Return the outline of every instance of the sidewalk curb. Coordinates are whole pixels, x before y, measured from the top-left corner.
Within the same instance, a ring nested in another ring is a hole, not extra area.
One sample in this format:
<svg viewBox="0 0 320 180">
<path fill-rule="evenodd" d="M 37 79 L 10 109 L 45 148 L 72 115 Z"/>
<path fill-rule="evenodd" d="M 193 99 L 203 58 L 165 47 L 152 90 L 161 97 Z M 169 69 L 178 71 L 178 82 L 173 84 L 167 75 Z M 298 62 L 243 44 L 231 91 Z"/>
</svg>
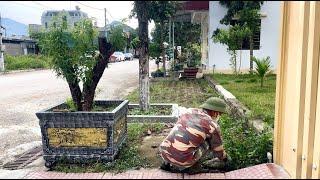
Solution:
<svg viewBox="0 0 320 180">
<path fill-rule="evenodd" d="M 40 68 L 42 69 L 32 69 L 22 70 L 18 70 L 8 71 L 0 72 L 0 77 L 2 75 L 6 75 L 19 73 L 28 72 L 32 72 L 46 70 L 50 70 L 48 69 L 44 69 Z"/>
</svg>

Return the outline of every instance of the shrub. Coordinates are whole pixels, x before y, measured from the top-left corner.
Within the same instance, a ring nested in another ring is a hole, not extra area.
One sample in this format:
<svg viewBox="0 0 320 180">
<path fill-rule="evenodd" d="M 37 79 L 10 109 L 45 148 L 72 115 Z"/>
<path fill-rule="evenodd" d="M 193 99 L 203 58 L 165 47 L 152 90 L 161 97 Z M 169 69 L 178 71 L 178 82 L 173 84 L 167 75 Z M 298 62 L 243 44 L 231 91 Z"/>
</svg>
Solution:
<svg viewBox="0 0 320 180">
<path fill-rule="evenodd" d="M 255 132 L 253 129 L 248 127 L 245 120 L 235 120 L 231 118 L 226 116 L 221 116 L 219 123 L 221 128 L 224 145 L 225 149 L 227 153 L 232 159 L 231 165 L 227 170 L 233 170 L 264 163 L 268 162 L 267 156 L 267 152 L 272 152 L 272 132 L 270 131 L 259 133 Z"/>
<path fill-rule="evenodd" d="M 5 55 L 5 69 L 8 70 L 15 70 L 34 69 L 49 68 L 50 60 L 50 58 L 42 55 L 27 55 L 13 56 L 6 54 Z"/>
<path fill-rule="evenodd" d="M 271 70 L 271 65 L 270 58 L 268 55 L 268 57 L 260 59 L 253 57 L 252 59 L 256 64 L 255 73 L 259 78 L 260 76 L 261 82 L 261 87 L 263 87 L 263 85 L 264 79 L 266 75 L 270 74 Z"/>
<path fill-rule="evenodd" d="M 159 69 L 155 70 L 157 71 L 151 73 L 151 75 L 153 78 L 156 77 L 163 77 L 164 75 L 164 74 L 163 70 Z"/>
<path fill-rule="evenodd" d="M 197 43 L 189 43 L 186 45 L 185 52 L 186 50 L 187 66 L 190 67 L 195 67 L 201 65 L 201 46 Z"/>
</svg>

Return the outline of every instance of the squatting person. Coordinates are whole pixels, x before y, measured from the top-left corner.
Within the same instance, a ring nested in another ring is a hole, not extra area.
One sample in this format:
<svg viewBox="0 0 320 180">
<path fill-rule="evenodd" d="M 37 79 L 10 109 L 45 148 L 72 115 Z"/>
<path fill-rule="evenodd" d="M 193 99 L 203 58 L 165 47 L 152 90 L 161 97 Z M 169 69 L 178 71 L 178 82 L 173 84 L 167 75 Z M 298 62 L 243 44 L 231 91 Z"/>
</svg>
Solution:
<svg viewBox="0 0 320 180">
<path fill-rule="evenodd" d="M 161 157 L 162 157 L 163 161 L 161 168 L 165 170 L 172 171 L 195 173 L 199 171 L 200 162 L 202 162 L 205 156 L 210 153 L 216 158 L 225 163 L 229 159 L 223 147 L 220 129 L 217 123 L 218 118 L 221 114 L 226 112 L 226 104 L 221 98 L 211 97 L 199 107 L 202 109 L 190 108 L 188 109 L 180 115 L 177 122 L 168 135 L 161 144 L 159 148 Z M 205 161 L 213 162 L 211 159 Z"/>
</svg>

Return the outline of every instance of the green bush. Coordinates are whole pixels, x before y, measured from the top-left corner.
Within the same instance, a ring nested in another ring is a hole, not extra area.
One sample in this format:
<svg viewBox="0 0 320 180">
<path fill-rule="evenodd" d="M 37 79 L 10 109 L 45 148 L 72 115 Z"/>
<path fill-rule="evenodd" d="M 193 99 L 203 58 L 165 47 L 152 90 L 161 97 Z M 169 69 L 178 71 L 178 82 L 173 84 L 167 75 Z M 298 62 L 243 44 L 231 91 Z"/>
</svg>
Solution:
<svg viewBox="0 0 320 180">
<path fill-rule="evenodd" d="M 227 153 L 232 159 L 231 166 L 226 170 L 233 170 L 264 163 L 268 162 L 267 156 L 267 152 L 272 152 L 272 142 L 273 140 L 271 131 L 264 132 L 260 133 L 255 132 L 252 128 L 248 127 L 246 121 L 238 119 L 236 120 L 226 116 L 222 116 L 219 122 L 221 129 L 224 145 L 225 149 Z"/>
<path fill-rule="evenodd" d="M 5 55 L 5 69 L 8 70 L 15 70 L 34 69 L 49 68 L 50 58 L 40 55 L 27 55 L 13 56 L 6 54 Z"/>
<path fill-rule="evenodd" d="M 154 72 L 151 73 L 151 75 L 153 78 L 158 77 L 164 77 L 164 73 L 163 68 L 162 69 L 158 69 Z"/>
</svg>

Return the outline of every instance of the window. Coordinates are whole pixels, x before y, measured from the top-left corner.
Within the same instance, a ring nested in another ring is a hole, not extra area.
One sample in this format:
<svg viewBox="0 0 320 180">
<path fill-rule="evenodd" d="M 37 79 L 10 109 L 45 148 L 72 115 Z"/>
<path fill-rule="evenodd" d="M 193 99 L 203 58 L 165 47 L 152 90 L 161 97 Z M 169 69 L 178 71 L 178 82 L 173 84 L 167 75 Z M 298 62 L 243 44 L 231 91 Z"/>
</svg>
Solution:
<svg viewBox="0 0 320 180">
<path fill-rule="evenodd" d="M 47 30 L 48 26 L 47 22 L 45 22 L 45 23 L 45 27 Z"/>
<path fill-rule="evenodd" d="M 259 50 L 260 48 L 260 40 L 261 24 L 261 18 L 258 23 L 259 24 L 258 27 L 259 25 L 259 30 L 254 33 L 253 40 L 253 50 Z M 243 41 L 242 45 L 242 49 L 240 50 L 250 50 L 250 42 L 249 38 L 247 38 Z M 235 24 L 239 23 L 238 20 L 232 20 L 230 24 L 232 25 L 236 25 Z"/>
</svg>

